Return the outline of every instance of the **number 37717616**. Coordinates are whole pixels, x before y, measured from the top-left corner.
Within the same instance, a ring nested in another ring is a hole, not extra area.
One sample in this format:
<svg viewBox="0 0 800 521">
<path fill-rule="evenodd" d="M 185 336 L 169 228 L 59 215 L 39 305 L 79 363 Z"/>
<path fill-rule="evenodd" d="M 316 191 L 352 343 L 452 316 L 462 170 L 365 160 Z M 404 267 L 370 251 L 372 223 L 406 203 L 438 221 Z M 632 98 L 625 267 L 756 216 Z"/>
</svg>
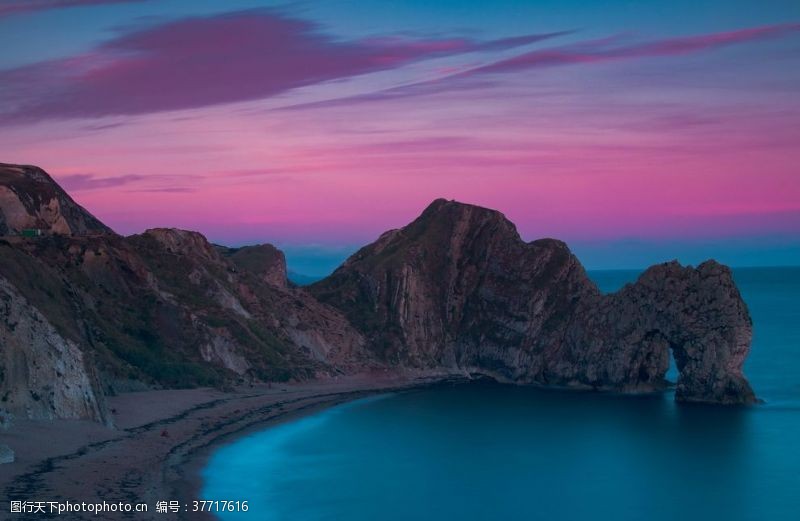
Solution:
<svg viewBox="0 0 800 521">
<path fill-rule="evenodd" d="M 196 512 L 247 512 L 249 509 L 248 501 L 216 500 L 196 500 L 192 502 L 191 511 Z"/>
</svg>

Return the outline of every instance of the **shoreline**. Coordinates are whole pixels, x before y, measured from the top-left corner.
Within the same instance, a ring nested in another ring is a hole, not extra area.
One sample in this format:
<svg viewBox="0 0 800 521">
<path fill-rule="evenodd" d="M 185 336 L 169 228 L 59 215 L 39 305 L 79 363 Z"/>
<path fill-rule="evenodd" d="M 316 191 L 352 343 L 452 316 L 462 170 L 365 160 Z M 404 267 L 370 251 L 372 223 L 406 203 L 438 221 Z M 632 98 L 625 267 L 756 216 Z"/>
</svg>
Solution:
<svg viewBox="0 0 800 521">
<path fill-rule="evenodd" d="M 308 398 L 308 404 L 283 409 L 277 404 L 278 412 L 252 422 L 233 432 L 220 435 L 207 444 L 190 453 L 178 457 L 176 461 L 165 462 L 163 471 L 172 477 L 165 477 L 165 486 L 172 492 L 172 496 L 211 500 L 225 498 L 202 498 L 202 491 L 204 484 L 202 473 L 213 453 L 222 447 L 236 442 L 249 435 L 312 415 L 330 408 L 366 397 L 425 387 L 443 382 L 443 381 L 416 383 L 411 382 L 403 386 L 346 391 L 329 395 L 321 395 Z M 206 520 L 219 519 L 208 512 L 189 512 L 180 512 L 179 519 Z"/>
<path fill-rule="evenodd" d="M 212 520 L 218 518 L 207 512 L 191 512 L 193 500 L 248 499 L 244 498 L 202 498 L 203 470 L 214 450 L 251 434 L 343 403 L 378 394 L 400 392 L 485 379 L 502 384 L 488 375 L 431 371 L 415 371 L 404 373 L 378 373 L 343 376 L 296 383 L 245 386 L 226 391 L 204 388 L 180 390 L 159 390 L 124 393 L 108 399 L 109 408 L 114 412 L 115 428 L 86 420 L 17 420 L 9 431 L 0 431 L 0 443 L 6 443 L 17 452 L 17 462 L 1 465 L 0 489 L 4 498 L 0 503 L 0 519 L 21 519 L 25 516 L 9 514 L 11 500 L 103 503 L 147 503 L 148 513 L 102 514 L 103 518 L 144 520 L 165 518 L 155 511 L 157 501 L 179 501 L 181 511 L 170 514 L 172 519 Z M 99 519 L 94 513 L 73 513 L 64 518 L 79 520 Z M 588 392 L 584 389 L 534 387 L 556 391 Z M 628 393 L 613 394 L 632 395 L 661 394 L 657 392 Z"/>
<path fill-rule="evenodd" d="M 202 471 L 211 455 L 217 448 L 260 430 L 349 401 L 377 394 L 409 390 L 463 380 L 465 375 L 438 373 L 351 376 L 289 384 L 262 384 L 226 392 L 206 389 L 143 391 L 109 398 L 109 406 L 115 410 L 115 430 L 86 420 L 19 420 L 7 431 L 0 431 L 0 441 L 9 444 L 17 453 L 17 461 L 2 466 L 0 485 L 5 500 L 0 503 L 0 519 L 22 519 L 24 515 L 10 513 L 10 500 L 103 503 L 147 503 L 148 513 L 105 513 L 100 516 L 90 512 L 72 513 L 68 519 L 165 519 L 155 511 L 157 501 L 180 501 L 180 512 L 170 515 L 172 519 L 217 519 L 209 513 L 191 512 L 192 501 L 227 498 L 202 498 Z"/>
</svg>

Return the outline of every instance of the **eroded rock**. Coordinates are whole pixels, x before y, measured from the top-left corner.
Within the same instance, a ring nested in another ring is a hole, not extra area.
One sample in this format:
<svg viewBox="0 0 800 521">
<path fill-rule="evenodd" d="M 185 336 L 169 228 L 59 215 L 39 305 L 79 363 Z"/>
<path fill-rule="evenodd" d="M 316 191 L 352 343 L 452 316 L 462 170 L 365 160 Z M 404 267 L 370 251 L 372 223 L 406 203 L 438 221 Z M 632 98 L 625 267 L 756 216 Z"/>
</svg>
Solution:
<svg viewBox="0 0 800 521">
<path fill-rule="evenodd" d="M 680 372 L 676 400 L 721 403 L 752 403 L 755 398 L 741 371 L 751 341 L 751 321 L 728 269 L 712 261 L 695 269 L 672 263 L 649 268 L 637 282 L 612 295 L 602 295 L 564 243 L 550 238 L 524 243 L 513 225 L 498 211 L 437 199 L 409 226 L 387 233 L 352 256 L 332 275 L 308 288 L 320 300 L 342 310 L 368 339 L 368 344 L 386 363 L 414 367 L 440 367 L 488 374 L 505 381 L 637 392 L 664 389 L 671 348 Z"/>
</svg>

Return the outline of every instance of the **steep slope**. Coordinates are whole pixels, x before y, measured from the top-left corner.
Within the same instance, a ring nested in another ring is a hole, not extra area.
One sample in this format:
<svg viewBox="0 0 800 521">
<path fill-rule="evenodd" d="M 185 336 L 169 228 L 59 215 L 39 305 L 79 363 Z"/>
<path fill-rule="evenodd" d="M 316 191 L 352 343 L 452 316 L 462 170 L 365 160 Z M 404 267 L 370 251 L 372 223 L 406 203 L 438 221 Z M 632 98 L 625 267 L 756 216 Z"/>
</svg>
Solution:
<svg viewBox="0 0 800 521">
<path fill-rule="evenodd" d="M 25 230 L 36 230 L 44 234 L 80 235 L 103 234 L 112 233 L 111 230 L 75 202 L 46 172 L 35 166 L 12 165 L 0 163 L 0 235 L 19 235 Z"/>
<path fill-rule="evenodd" d="M 300 289 L 274 287 L 255 274 L 241 270 L 226 259 L 198 233 L 159 228 L 126 238 L 117 236 L 65 237 L 59 236 L 34 238 L 10 237 L 0 241 L 0 275 L 21 298 L 13 302 L 34 317 L 44 317 L 58 335 L 64 353 L 78 352 L 86 363 L 86 379 L 96 371 L 100 384 L 93 389 L 95 395 L 147 387 L 187 387 L 253 381 L 284 381 L 340 372 L 369 360 L 369 355 L 363 352 L 361 336 L 338 311 L 321 304 Z M 50 344 L 51 331 L 43 324 L 23 331 L 14 315 L 0 316 L 0 337 L 7 356 L 19 361 L 21 348 L 29 342 Z M 0 395 L 5 388 L 13 398 L 22 381 L 0 377 Z M 8 399 L 0 408 L 27 411 L 25 402 Z M 55 366 L 47 367 L 50 375 L 60 374 Z M 37 363 L 32 357 L 26 357 L 28 365 Z"/>
<path fill-rule="evenodd" d="M 497 211 L 440 199 L 432 203 L 416 221 L 401 229 L 387 232 L 372 244 L 357 252 L 329 277 L 308 288 L 321 301 L 341 309 L 368 340 L 370 347 L 387 363 L 416 367 L 441 367 L 483 373 L 513 382 L 637 391 L 663 388 L 671 347 L 680 371 L 677 400 L 749 404 L 755 398 L 740 370 L 750 345 L 751 322 L 728 269 L 711 262 L 694 269 L 670 264 L 649 269 L 637 283 L 614 295 L 602 296 L 565 244 L 550 238 L 524 243 L 511 223 Z"/>
<path fill-rule="evenodd" d="M 92 370 L 84 361 L 83 353 L 75 343 L 61 336 L 42 314 L 28 303 L 5 278 L 0 277 L 0 323 L 8 327 L 0 327 L 0 344 L 3 348 L 0 354 L 0 409 L 10 408 L 31 418 L 65 418 L 76 419 L 85 418 L 107 422 L 108 416 L 102 397 L 98 398 L 95 391 L 97 384 Z"/>
</svg>

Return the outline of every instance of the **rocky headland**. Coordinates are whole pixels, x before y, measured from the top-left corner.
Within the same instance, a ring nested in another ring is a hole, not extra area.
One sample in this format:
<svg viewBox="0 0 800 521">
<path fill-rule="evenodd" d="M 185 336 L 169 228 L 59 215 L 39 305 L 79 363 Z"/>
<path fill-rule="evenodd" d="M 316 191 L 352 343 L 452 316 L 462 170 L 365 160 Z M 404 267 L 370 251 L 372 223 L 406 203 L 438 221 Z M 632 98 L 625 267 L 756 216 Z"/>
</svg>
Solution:
<svg viewBox="0 0 800 521">
<path fill-rule="evenodd" d="M 742 374 L 742 366 L 751 346 L 752 322 L 728 268 L 710 260 L 693 269 L 672 262 L 651 267 L 636 282 L 611 295 L 602 295 L 565 243 L 551 239 L 523 242 L 512 223 L 497 211 L 441 199 L 433 202 L 415 221 L 402 229 L 389 231 L 351 257 L 329 277 L 309 287 L 309 291 L 322 302 L 341 310 L 367 340 L 372 352 L 388 365 L 458 369 L 487 375 L 512 383 L 579 387 L 630 392 L 664 389 L 671 350 L 679 372 L 676 395 L 678 401 L 725 403 L 751 403 L 756 398 Z"/>
</svg>

